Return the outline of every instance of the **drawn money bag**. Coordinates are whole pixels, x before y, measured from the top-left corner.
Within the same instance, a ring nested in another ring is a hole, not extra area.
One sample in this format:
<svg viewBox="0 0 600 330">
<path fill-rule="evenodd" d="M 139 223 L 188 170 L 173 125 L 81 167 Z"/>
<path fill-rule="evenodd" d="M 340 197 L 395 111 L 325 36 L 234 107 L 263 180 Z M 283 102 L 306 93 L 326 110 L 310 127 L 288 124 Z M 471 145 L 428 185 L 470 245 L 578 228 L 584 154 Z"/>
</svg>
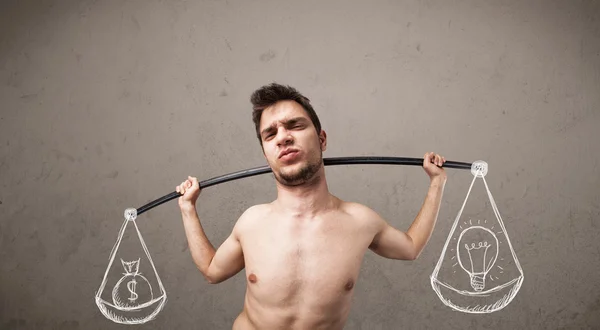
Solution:
<svg viewBox="0 0 600 330">
<path fill-rule="evenodd" d="M 139 271 L 139 265 L 140 259 L 136 260 L 137 261 L 126 262 L 121 259 L 121 262 L 125 270 L 124 276 L 117 282 L 113 289 L 112 296 L 114 305 L 120 308 L 135 308 L 154 299 L 151 286 L 149 282 Z"/>
<path fill-rule="evenodd" d="M 153 320 L 166 304 L 166 294 L 143 238 L 136 223 L 137 211 L 132 208 L 125 211 L 125 220 L 119 232 L 117 240 L 110 254 L 109 262 L 100 287 L 95 296 L 96 304 L 104 316 L 117 323 L 126 324 L 140 324 Z M 114 263 L 115 258 L 121 259 L 120 263 Z"/>
<path fill-rule="evenodd" d="M 453 224 L 437 264 L 431 276 L 431 285 L 443 303 L 455 310 L 468 313 L 489 313 L 497 311 L 508 305 L 517 294 L 524 279 L 522 269 L 514 251 L 505 227 L 495 202 L 484 177 L 487 173 L 487 163 L 479 161 L 474 163 L 471 171 L 474 176 L 463 204 Z M 477 179 L 483 183 L 478 185 L 479 190 L 469 198 Z"/>
</svg>

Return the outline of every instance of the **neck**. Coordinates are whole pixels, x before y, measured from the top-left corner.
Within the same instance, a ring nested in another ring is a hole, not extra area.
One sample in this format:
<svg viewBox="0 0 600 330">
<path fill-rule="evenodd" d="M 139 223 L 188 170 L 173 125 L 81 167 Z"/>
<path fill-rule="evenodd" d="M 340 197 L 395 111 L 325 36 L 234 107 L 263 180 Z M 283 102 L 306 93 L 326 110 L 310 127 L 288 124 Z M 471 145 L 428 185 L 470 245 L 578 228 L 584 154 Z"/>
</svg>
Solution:
<svg viewBox="0 0 600 330">
<path fill-rule="evenodd" d="M 278 198 L 272 203 L 279 212 L 295 217 L 304 218 L 312 218 L 322 213 L 330 210 L 336 206 L 337 200 L 329 191 L 325 177 L 323 167 L 322 167 L 313 178 L 305 183 L 295 186 L 286 186 L 277 181 Z"/>
</svg>

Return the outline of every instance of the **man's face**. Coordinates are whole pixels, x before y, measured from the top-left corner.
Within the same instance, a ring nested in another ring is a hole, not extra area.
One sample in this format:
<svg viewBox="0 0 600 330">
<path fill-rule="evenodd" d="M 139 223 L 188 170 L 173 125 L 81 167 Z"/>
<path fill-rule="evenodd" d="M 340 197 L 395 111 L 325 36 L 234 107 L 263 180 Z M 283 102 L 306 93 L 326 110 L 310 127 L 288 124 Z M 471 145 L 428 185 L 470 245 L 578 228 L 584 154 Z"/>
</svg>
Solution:
<svg viewBox="0 0 600 330">
<path fill-rule="evenodd" d="M 281 101 L 263 110 L 260 125 L 260 131 L 264 154 L 278 182 L 287 186 L 293 186 L 302 184 L 310 180 L 318 171 L 322 163 L 322 153 L 326 148 L 326 134 L 323 130 L 319 136 L 312 122 L 301 105 L 294 101 Z M 287 150 L 294 150 L 296 151 L 280 158 L 281 153 Z"/>
</svg>

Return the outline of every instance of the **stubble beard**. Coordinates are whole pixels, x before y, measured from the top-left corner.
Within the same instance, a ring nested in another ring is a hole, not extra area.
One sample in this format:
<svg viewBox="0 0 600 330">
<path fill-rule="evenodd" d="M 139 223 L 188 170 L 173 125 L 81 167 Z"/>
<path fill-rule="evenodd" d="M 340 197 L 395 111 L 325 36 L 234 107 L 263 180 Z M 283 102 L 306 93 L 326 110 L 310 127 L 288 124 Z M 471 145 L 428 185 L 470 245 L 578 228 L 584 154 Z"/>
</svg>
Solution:
<svg viewBox="0 0 600 330">
<path fill-rule="evenodd" d="M 322 151 L 320 151 L 320 156 L 316 159 L 310 159 L 305 163 L 303 164 L 301 168 L 292 172 L 285 173 L 279 169 L 278 175 L 275 175 L 276 180 L 280 183 L 285 186 L 296 186 L 304 184 L 314 177 L 314 176 L 319 170 L 322 163 Z"/>
</svg>

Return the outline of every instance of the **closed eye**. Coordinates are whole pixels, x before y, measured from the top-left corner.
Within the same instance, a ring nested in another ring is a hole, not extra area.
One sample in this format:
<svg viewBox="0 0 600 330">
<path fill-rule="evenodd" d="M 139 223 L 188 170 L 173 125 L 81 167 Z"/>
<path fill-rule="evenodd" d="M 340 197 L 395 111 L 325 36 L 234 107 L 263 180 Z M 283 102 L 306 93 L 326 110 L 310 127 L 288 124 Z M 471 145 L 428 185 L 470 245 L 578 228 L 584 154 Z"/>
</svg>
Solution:
<svg viewBox="0 0 600 330">
<path fill-rule="evenodd" d="M 287 129 L 301 129 L 299 130 L 306 128 L 306 119 L 302 118 L 297 118 L 289 120 L 284 124 L 289 128 Z M 266 140 L 270 138 L 276 134 L 275 128 L 270 128 L 264 137 L 265 141 Z"/>
</svg>

